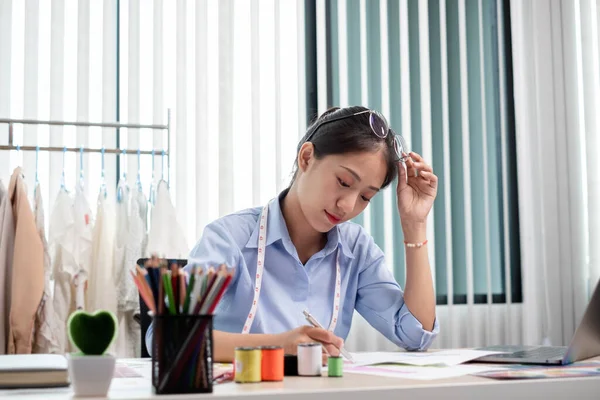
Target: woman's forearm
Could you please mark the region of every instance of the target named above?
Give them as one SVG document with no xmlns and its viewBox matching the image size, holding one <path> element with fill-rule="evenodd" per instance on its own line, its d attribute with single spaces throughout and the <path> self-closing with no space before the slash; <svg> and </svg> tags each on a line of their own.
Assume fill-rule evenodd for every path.
<svg viewBox="0 0 600 400">
<path fill-rule="evenodd" d="M 215 330 L 213 333 L 213 341 L 215 346 L 214 350 L 216 362 L 233 362 L 234 358 L 234 352 L 236 347 L 249 347 L 273 345 L 278 344 L 277 335 L 271 334 L 249 334 L 233 333 Z"/>
<path fill-rule="evenodd" d="M 406 248 L 406 280 L 404 296 L 405 302 L 409 310 L 422 325 L 424 329 L 429 331 L 433 330 L 435 318 L 435 297 L 427 247 L 422 247 Z M 424 225 L 404 227 L 404 236 L 406 241 L 410 243 L 423 243 L 426 239 L 426 230 Z"/>
</svg>

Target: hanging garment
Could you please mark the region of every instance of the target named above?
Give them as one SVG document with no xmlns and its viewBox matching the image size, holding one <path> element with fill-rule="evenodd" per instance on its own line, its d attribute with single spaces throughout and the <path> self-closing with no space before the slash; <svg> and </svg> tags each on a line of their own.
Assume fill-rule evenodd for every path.
<svg viewBox="0 0 600 400">
<path fill-rule="evenodd" d="M 15 228 L 11 203 L 8 191 L 0 179 L 0 354 L 6 354 L 7 350 L 7 342 L 11 301 L 11 286 L 13 257 L 15 234 Z"/>
<path fill-rule="evenodd" d="M 138 190 L 135 198 L 138 204 L 140 217 L 143 223 L 143 237 L 141 249 L 141 256 L 145 255 L 147 247 L 148 241 L 148 200 L 142 190 Z"/>
<path fill-rule="evenodd" d="M 58 353 L 60 350 L 58 339 L 60 333 L 58 325 L 58 321 L 54 309 L 50 287 L 51 265 L 49 252 L 45 232 L 43 201 L 39 184 L 37 184 L 35 190 L 35 196 L 34 213 L 37 231 L 43 246 L 44 286 L 44 290 L 42 298 L 36 314 L 35 331 L 32 352 L 41 354 Z"/>
<path fill-rule="evenodd" d="M 115 234 L 114 255 L 115 280 L 117 292 L 117 304 L 118 336 L 115 345 L 117 358 L 128 357 L 128 342 L 130 338 L 128 334 L 129 328 L 128 317 L 127 313 L 123 312 L 124 306 L 124 301 L 119 297 L 123 294 L 121 283 L 124 276 L 123 271 L 125 263 L 126 239 L 128 235 L 129 219 L 129 202 L 130 190 L 126 183 L 121 179 L 118 184 L 117 193 Z"/>
<path fill-rule="evenodd" d="M 135 271 L 136 262 L 142 255 L 142 248 L 145 232 L 137 196 L 131 200 L 131 192 L 125 181 L 120 181 L 118 186 L 117 219 L 117 228 L 115 248 L 115 264 L 117 280 L 118 317 L 119 325 L 119 335 L 117 339 L 116 349 L 118 357 L 139 357 L 141 346 L 141 336 L 139 324 L 133 319 L 135 314 L 139 312 L 139 294 L 132 277 L 129 271 Z"/>
<path fill-rule="evenodd" d="M 44 288 L 43 247 L 37 230 L 33 213 L 27 197 L 27 189 L 20 167 L 14 171 L 10 181 L 9 188 L 15 225 L 15 237 L 13 259 L 11 304 L 7 354 L 31 354 L 34 325 L 37 310 L 42 299 Z"/>
<path fill-rule="evenodd" d="M 138 233 L 141 235 L 142 239 L 139 253 L 137 253 L 136 260 L 144 256 L 146 250 L 148 238 L 148 201 L 142 190 L 138 190 L 134 200 L 138 201 L 137 202 L 140 226 L 136 226 L 136 222 L 133 222 L 132 233 L 136 237 Z M 135 357 L 141 357 L 141 349 L 142 343 L 141 326 L 139 322 L 135 322 L 131 325 L 130 334 L 134 340 L 132 344 L 135 352 Z M 136 308 L 134 315 L 140 312 L 139 295 L 137 288 L 135 286 Z M 132 213 L 135 213 L 135 207 L 132 205 Z"/>
<path fill-rule="evenodd" d="M 158 184 L 155 207 L 152 211 L 151 226 L 148 236 L 148 243 L 145 255 L 147 258 L 154 254 L 160 257 L 173 258 L 187 258 L 189 254 L 189 249 L 182 229 L 177 220 L 176 211 L 172 204 L 166 181 L 162 181 Z"/>
<path fill-rule="evenodd" d="M 54 209 L 51 216 L 49 238 L 52 260 L 55 285 L 53 301 L 59 327 L 59 345 L 61 353 L 73 350 L 69 342 L 66 329 L 66 325 L 69 315 L 77 309 L 83 309 L 85 305 L 83 296 L 91 257 L 91 249 L 92 229 L 91 212 L 83 193 L 78 192 L 73 200 L 65 190 L 61 190 L 57 197 Z"/>
<path fill-rule="evenodd" d="M 107 310 L 117 315 L 117 297 L 115 271 L 114 265 L 115 221 L 114 206 L 112 202 L 101 193 L 98 197 L 96 220 L 94 226 L 92 237 L 92 249 L 87 296 L 86 309 L 92 312 L 99 309 Z"/>
<path fill-rule="evenodd" d="M 74 205 L 73 209 L 74 215 L 74 223 L 77 240 L 76 242 L 77 246 L 75 250 L 75 263 L 79 266 L 79 270 L 73 280 L 73 284 L 75 295 L 75 310 L 85 310 L 85 292 L 88 282 L 88 277 L 91 261 L 93 227 L 92 214 L 91 209 L 83 191 L 78 188 L 74 201 Z"/>
<path fill-rule="evenodd" d="M 72 210 L 73 206 L 73 200 L 66 191 L 61 190 L 57 196 L 50 220 L 49 233 L 49 242 L 53 273 L 54 285 L 54 291 L 53 304 L 56 314 L 58 322 L 58 339 L 60 352 L 68 352 L 69 348 L 66 329 L 66 324 L 71 308 L 71 280 L 77 271 L 72 254 L 75 239 L 74 234 L 74 219 Z"/>
</svg>

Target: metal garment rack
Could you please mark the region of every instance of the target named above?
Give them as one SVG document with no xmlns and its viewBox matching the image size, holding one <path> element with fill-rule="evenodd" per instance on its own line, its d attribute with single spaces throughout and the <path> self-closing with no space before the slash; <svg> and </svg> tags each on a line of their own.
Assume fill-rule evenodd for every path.
<svg viewBox="0 0 600 400">
<path fill-rule="evenodd" d="M 0 150 L 36 151 L 59 152 L 77 152 L 94 153 L 123 154 L 163 156 L 167 156 L 167 182 L 170 182 L 170 146 L 171 124 L 171 113 L 169 108 L 167 111 L 167 125 L 161 125 L 136 124 L 122 123 L 108 123 L 78 122 L 43 120 L 16 119 L 0 118 L 0 124 L 8 124 L 8 145 L 0 145 Z M 31 125 L 66 126 L 87 127 L 143 129 L 163 130 L 167 130 L 167 149 L 153 150 L 136 150 L 116 148 L 109 149 L 105 148 L 65 147 L 39 146 L 23 146 L 14 144 L 14 124 Z"/>
</svg>

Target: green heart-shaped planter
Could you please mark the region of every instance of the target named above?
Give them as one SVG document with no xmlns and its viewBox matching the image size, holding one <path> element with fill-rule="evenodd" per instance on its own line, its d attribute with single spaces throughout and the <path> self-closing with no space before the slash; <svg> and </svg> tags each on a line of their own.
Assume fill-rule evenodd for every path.
<svg viewBox="0 0 600 400">
<path fill-rule="evenodd" d="M 69 338 L 72 344 L 80 350 L 84 355 L 103 355 L 117 337 L 118 327 L 118 323 L 114 314 L 106 310 L 99 310 L 92 314 L 79 310 L 72 313 L 68 320 L 67 325 Z"/>
</svg>

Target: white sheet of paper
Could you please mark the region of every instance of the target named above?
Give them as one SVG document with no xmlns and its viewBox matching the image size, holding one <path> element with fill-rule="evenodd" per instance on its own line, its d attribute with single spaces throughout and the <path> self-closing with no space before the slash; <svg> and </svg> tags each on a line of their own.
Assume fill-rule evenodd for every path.
<svg viewBox="0 0 600 400">
<path fill-rule="evenodd" d="M 144 359 L 118 359 L 115 367 L 114 378 L 122 378 L 126 379 L 137 378 L 142 378 L 151 380 L 151 359 L 148 358 Z"/>
<path fill-rule="evenodd" d="M 351 366 L 345 367 L 344 373 L 354 373 L 387 377 L 420 380 L 429 380 L 444 379 L 502 369 L 506 369 L 497 366 L 471 365 L 457 365 L 449 367 L 417 366 L 413 366 L 396 364 L 387 365 L 367 366 Z"/>
<path fill-rule="evenodd" d="M 465 349 L 457 349 L 453 350 L 432 351 L 424 352 L 363 352 L 351 353 L 354 359 L 354 363 L 346 363 L 346 365 L 361 366 L 372 365 L 386 363 L 392 363 L 419 366 L 452 366 L 461 364 L 488 355 L 502 353 L 497 352 Z"/>
</svg>

